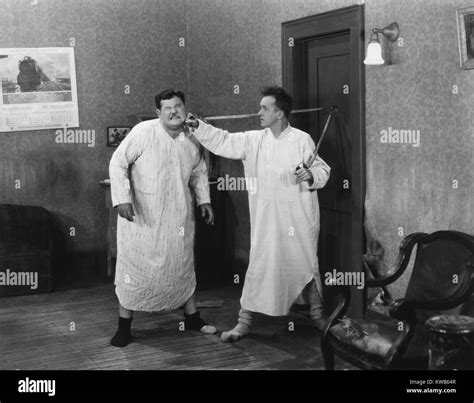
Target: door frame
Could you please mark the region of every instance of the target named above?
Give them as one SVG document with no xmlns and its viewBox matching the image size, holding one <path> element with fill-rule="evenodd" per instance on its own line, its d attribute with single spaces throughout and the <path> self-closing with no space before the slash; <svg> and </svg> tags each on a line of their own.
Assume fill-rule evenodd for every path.
<svg viewBox="0 0 474 403">
<path fill-rule="evenodd" d="M 307 40 L 334 35 L 344 32 L 349 32 L 350 36 L 351 66 L 352 65 L 349 91 L 351 112 L 351 127 L 347 129 L 352 135 L 351 153 L 352 167 L 352 213 L 351 222 L 352 226 L 351 241 L 352 248 L 351 253 L 352 271 L 363 271 L 362 256 L 364 252 L 364 205 L 366 189 L 366 178 L 365 119 L 365 71 L 363 62 L 365 51 L 364 5 L 355 5 L 295 20 L 282 23 L 282 63 L 283 85 L 294 98 L 298 108 L 305 108 L 305 91 L 298 84 L 302 77 L 307 77 L 306 66 L 295 63 L 295 59 L 304 51 L 303 43 Z M 356 316 L 363 316 L 365 302 L 360 292 L 354 299 L 355 304 L 351 310 Z"/>
</svg>

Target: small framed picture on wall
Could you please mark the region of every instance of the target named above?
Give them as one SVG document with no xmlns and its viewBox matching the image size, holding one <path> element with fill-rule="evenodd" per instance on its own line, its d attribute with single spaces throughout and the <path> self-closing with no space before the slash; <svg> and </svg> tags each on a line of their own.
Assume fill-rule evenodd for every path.
<svg viewBox="0 0 474 403">
<path fill-rule="evenodd" d="M 460 64 L 463 69 L 470 69 L 474 68 L 474 6 L 458 9 L 457 10 L 457 17 L 458 37 L 460 57 Z"/>
<path fill-rule="evenodd" d="M 107 146 L 110 147 L 118 147 L 120 144 L 129 133 L 131 131 L 132 127 L 125 126 L 121 126 L 119 127 L 108 127 L 107 130 Z"/>
</svg>

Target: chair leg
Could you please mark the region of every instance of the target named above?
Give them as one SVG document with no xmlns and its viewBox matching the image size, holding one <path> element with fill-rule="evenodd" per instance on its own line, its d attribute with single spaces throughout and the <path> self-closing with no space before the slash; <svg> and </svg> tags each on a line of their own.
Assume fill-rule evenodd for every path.
<svg viewBox="0 0 474 403">
<path fill-rule="evenodd" d="M 323 361 L 324 359 L 325 370 L 334 370 L 334 353 L 331 347 L 327 345 L 322 349 Z"/>
</svg>

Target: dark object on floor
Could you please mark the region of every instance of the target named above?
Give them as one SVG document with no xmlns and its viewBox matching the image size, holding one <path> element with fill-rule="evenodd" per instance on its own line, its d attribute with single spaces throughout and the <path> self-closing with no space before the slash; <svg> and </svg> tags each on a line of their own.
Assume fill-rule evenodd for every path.
<svg viewBox="0 0 474 403">
<path fill-rule="evenodd" d="M 53 216 L 45 209 L 38 206 L 26 206 L 4 204 L 0 206 L 0 297 L 6 296 L 32 294 L 51 291 L 53 287 L 52 262 L 53 238 Z"/>
<path fill-rule="evenodd" d="M 198 309 L 207 308 L 212 308 L 221 307 L 224 305 L 224 301 L 221 299 L 217 300 L 212 300 L 200 301 L 196 302 L 196 306 Z"/>
<path fill-rule="evenodd" d="M 469 235 L 454 231 L 439 231 L 429 235 L 424 233 L 415 233 L 408 236 L 402 241 L 398 259 L 394 269 L 384 276 L 366 281 L 367 287 L 381 287 L 392 283 L 401 277 L 407 268 L 413 249 L 417 246 L 416 259 L 404 299 L 395 300 L 390 306 L 390 317 L 379 315 L 375 319 L 367 317 L 362 320 L 345 317 L 350 301 L 350 287 L 343 287 L 340 302 L 330 317 L 324 330 L 321 345 L 326 369 L 334 369 L 334 354 L 362 369 L 428 369 L 428 334 L 424 324 L 427 319 L 443 311 L 457 307 L 467 302 L 474 291 L 474 237 Z"/>
<path fill-rule="evenodd" d="M 197 301 L 196 303 L 196 307 L 197 309 L 208 308 L 218 308 L 223 307 L 224 303 L 225 302 L 221 299 L 216 299 L 218 300 L 213 300 Z M 184 305 L 183 305 L 178 308 L 180 309 L 184 309 Z"/>
</svg>

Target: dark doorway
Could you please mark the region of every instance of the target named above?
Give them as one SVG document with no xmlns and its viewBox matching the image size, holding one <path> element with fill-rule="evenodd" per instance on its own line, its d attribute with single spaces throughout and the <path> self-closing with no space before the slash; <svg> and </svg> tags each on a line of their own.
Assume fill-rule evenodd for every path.
<svg viewBox="0 0 474 403">
<path fill-rule="evenodd" d="M 364 51 L 363 6 L 353 6 L 305 18 L 283 23 L 283 84 L 293 95 L 296 109 L 301 109 L 325 106 L 336 106 L 339 111 L 330 125 L 318 154 L 331 166 L 331 176 L 325 188 L 318 192 L 321 216 L 321 225 L 318 249 L 320 269 L 323 285 L 326 272 L 362 272 L 363 234 L 363 208 L 365 189 L 365 154 L 363 57 Z M 294 115 L 292 125 L 310 133 L 316 144 L 321 134 L 327 117 L 327 112 Z M 350 315 L 359 316 L 363 315 L 363 291 L 353 285 Z M 337 302 L 336 289 L 324 286 L 327 314 L 334 309 Z"/>
</svg>

